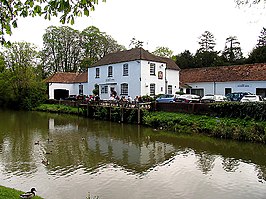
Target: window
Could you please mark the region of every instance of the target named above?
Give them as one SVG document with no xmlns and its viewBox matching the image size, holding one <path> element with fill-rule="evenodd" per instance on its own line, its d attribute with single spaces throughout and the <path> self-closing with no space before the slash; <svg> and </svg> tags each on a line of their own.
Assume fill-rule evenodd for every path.
<svg viewBox="0 0 266 199">
<path fill-rule="evenodd" d="M 96 73 L 95 78 L 99 78 L 100 76 L 100 68 L 96 68 Z"/>
<path fill-rule="evenodd" d="M 101 89 L 101 94 L 105 94 L 108 93 L 108 86 L 102 86 Z"/>
<path fill-rule="evenodd" d="M 232 93 L 232 89 L 230 88 L 225 88 L 225 95 L 231 93 Z"/>
<path fill-rule="evenodd" d="M 83 85 L 79 85 L 79 95 L 83 95 Z"/>
<path fill-rule="evenodd" d="M 150 84 L 150 95 L 153 96 L 155 95 L 155 84 Z"/>
<path fill-rule="evenodd" d="M 200 96 L 204 96 L 204 89 L 191 89 L 191 94 L 199 95 Z"/>
<path fill-rule="evenodd" d="M 121 83 L 121 95 L 128 95 L 128 84 L 127 83 L 123 83 L 122 85 Z"/>
<path fill-rule="evenodd" d="M 155 63 L 150 63 L 150 75 L 156 76 L 155 75 Z"/>
<path fill-rule="evenodd" d="M 172 85 L 168 85 L 168 94 L 172 94 Z"/>
<path fill-rule="evenodd" d="M 113 68 L 114 67 L 110 66 L 108 68 L 108 77 L 113 77 Z"/>
<path fill-rule="evenodd" d="M 128 64 L 124 64 L 123 67 L 123 76 L 128 76 Z"/>
</svg>

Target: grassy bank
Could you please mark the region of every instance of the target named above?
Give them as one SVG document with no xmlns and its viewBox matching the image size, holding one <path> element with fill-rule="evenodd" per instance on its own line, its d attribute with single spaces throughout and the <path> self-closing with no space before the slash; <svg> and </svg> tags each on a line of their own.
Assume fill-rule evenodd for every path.
<svg viewBox="0 0 266 199">
<path fill-rule="evenodd" d="M 197 115 L 181 113 L 159 112 L 152 112 L 144 111 L 142 117 L 142 124 L 149 126 L 156 129 L 162 129 L 179 133 L 187 133 L 189 134 L 193 133 L 204 134 L 208 136 L 225 139 L 230 139 L 242 141 L 255 142 L 262 143 L 266 143 L 266 122 L 258 121 L 251 119 L 223 118 L 214 117 L 201 115 Z M 78 108 L 67 106 L 61 105 L 47 104 L 43 104 L 34 110 L 42 111 L 55 112 L 73 114 L 78 114 Z M 99 112 L 96 119 L 109 119 L 108 112 L 104 107 L 98 110 Z M 127 115 L 128 118 L 124 120 L 124 122 L 133 123 L 137 122 L 133 119 L 137 117 L 130 118 L 133 113 Z M 112 111 L 115 117 L 119 119 L 120 117 L 120 111 Z M 111 117 L 112 121 L 118 121 Z"/>
<path fill-rule="evenodd" d="M 4 187 L 5 186 L 0 186 L 0 198 L 3 199 L 16 199 L 20 198 L 20 194 L 24 193 L 24 192 L 10 188 Z M 41 197 L 37 196 L 35 196 L 34 199 L 42 199 Z"/>
<path fill-rule="evenodd" d="M 55 113 L 59 113 L 74 114 L 78 114 L 78 109 L 77 107 L 73 107 L 64 105 L 50 104 L 43 104 L 33 109 L 36 111 L 41 111 Z"/>
<path fill-rule="evenodd" d="M 176 132 L 192 134 L 193 133 L 203 134 L 214 137 L 226 139 L 231 139 L 235 140 L 253 142 L 266 143 L 266 122 L 262 122 L 253 120 L 249 120 L 230 118 L 222 118 L 206 116 L 195 115 L 179 113 L 157 112 L 150 112 L 145 115 L 143 119 L 145 124 L 153 128 L 163 129 Z"/>
</svg>

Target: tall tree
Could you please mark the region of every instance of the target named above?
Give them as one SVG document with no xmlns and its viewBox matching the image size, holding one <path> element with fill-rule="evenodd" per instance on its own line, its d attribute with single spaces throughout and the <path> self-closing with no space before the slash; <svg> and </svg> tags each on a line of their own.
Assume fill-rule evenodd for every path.
<svg viewBox="0 0 266 199">
<path fill-rule="evenodd" d="M 171 58 L 173 54 L 173 51 L 171 50 L 167 47 L 158 47 L 155 49 L 156 50 L 152 52 L 154 55 L 164 57 Z"/>
<path fill-rule="evenodd" d="M 3 53 L 5 59 L 6 67 L 0 75 L 0 93 L 5 95 L 0 95 L 0 103 L 10 103 L 14 106 L 21 108 L 29 109 L 35 106 L 39 103 L 41 99 L 44 99 L 45 89 L 45 85 L 37 75 L 35 70 L 38 63 L 38 53 L 35 46 L 29 43 L 25 42 L 16 42 L 5 48 Z"/>
<path fill-rule="evenodd" d="M 198 43 L 199 43 L 200 47 L 198 50 L 199 53 L 204 52 L 213 52 L 214 50 L 215 45 L 216 45 L 214 36 L 211 32 L 207 31 L 206 31 L 200 36 L 199 40 L 200 39 Z"/>
<path fill-rule="evenodd" d="M 228 36 L 230 37 L 226 38 L 225 47 L 223 53 L 222 51 L 222 55 L 226 62 L 230 63 L 228 64 L 233 64 L 243 59 L 243 55 L 241 50 L 240 43 L 237 38 L 236 36 Z"/>
<path fill-rule="evenodd" d="M 43 38 L 43 50 L 42 52 L 43 58 L 42 58 L 45 71 L 49 74 L 56 72 L 75 72 L 79 70 L 80 60 L 83 58 L 84 52 L 82 45 L 81 35 L 80 35 L 79 31 L 73 29 L 67 26 L 57 27 L 51 26 L 46 29 L 45 35 L 44 33 Z"/>
<path fill-rule="evenodd" d="M 74 18 L 82 15 L 89 16 L 89 13 L 95 9 L 95 6 L 98 2 L 98 0 L 81 0 L 77 1 L 61 0 L 25 0 L 27 1 L 21 0 L 15 0 L 17 1 L 9 0 L 0 0 L 0 41 L 2 44 L 6 43 L 5 36 L 6 34 L 11 35 L 12 29 L 17 27 L 17 22 L 19 17 L 24 17 L 33 16 L 31 17 L 40 16 L 44 16 L 44 18 L 50 20 L 53 16 L 57 17 L 59 14 L 60 22 L 64 24 L 65 22 L 69 23 L 74 24 Z"/>
<path fill-rule="evenodd" d="M 258 47 L 253 49 L 251 53 L 249 55 L 246 62 L 250 64 L 257 63 L 266 63 L 266 45 L 264 46 Z"/>
<path fill-rule="evenodd" d="M 263 28 L 260 33 L 258 40 L 257 47 L 261 47 L 266 46 L 266 28 L 263 27 Z"/>
<path fill-rule="evenodd" d="M 185 51 L 175 56 L 174 57 L 176 64 L 182 69 L 189 68 L 193 68 L 195 67 L 194 58 L 193 54 L 188 50 L 185 50 Z"/>
<path fill-rule="evenodd" d="M 96 62 L 102 58 L 107 54 L 114 52 L 121 51 L 119 50 L 123 50 L 126 48 L 123 46 L 118 44 L 116 40 L 114 40 L 111 36 L 106 34 L 106 33 L 100 31 L 97 27 L 93 26 L 90 26 L 83 30 L 81 34 L 82 36 L 82 47 L 84 50 L 84 58 L 82 61 L 82 68 L 86 68 L 91 66 Z"/>
</svg>

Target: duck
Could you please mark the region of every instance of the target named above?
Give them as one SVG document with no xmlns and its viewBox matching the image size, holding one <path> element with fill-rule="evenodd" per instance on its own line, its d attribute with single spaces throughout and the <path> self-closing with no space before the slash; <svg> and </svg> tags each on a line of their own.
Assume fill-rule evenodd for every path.
<svg viewBox="0 0 266 199">
<path fill-rule="evenodd" d="M 42 162 L 45 166 L 49 165 L 49 161 L 48 160 L 44 158 L 42 161 Z"/>
<path fill-rule="evenodd" d="M 20 198 L 29 199 L 34 197 L 35 196 L 35 192 L 37 192 L 35 188 L 32 188 L 31 191 L 24 193 L 20 195 Z"/>
<path fill-rule="evenodd" d="M 47 151 L 46 154 L 52 154 L 52 151 Z"/>
</svg>

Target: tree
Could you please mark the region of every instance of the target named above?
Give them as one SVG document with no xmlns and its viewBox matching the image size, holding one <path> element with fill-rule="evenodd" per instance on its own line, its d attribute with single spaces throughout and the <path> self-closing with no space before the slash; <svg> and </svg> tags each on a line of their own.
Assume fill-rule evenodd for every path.
<svg viewBox="0 0 266 199">
<path fill-rule="evenodd" d="M 157 47 L 155 51 L 151 53 L 155 54 L 153 55 L 164 57 L 171 58 L 173 54 L 173 51 L 171 50 L 167 47 Z"/>
<path fill-rule="evenodd" d="M 40 16 L 44 16 L 44 19 L 50 20 L 53 16 L 57 17 L 59 14 L 60 22 L 64 24 L 65 22 L 69 23 L 74 24 L 74 18 L 82 15 L 89 16 L 89 13 L 95 9 L 95 5 L 99 2 L 96 0 L 87 0 L 71 1 L 65 0 L 67 1 L 61 0 L 25 0 L 27 1 L 18 0 L 14 1 L 10 0 L 0 0 L 0 35 L 1 39 L 0 42 L 4 44 L 6 43 L 5 34 L 11 35 L 12 29 L 17 27 L 17 22 L 19 17 L 24 17 L 33 16 L 31 17 Z M 103 2 L 106 0 L 102 0 Z"/>
<path fill-rule="evenodd" d="M 251 7 L 252 5 L 256 5 L 261 3 L 265 3 L 266 1 L 266 0 L 235 0 L 235 4 L 236 2 L 237 6 L 241 7 L 239 6 L 247 6 Z"/>
<path fill-rule="evenodd" d="M 261 47 L 266 46 L 266 28 L 263 27 L 263 28 L 260 33 L 261 33 L 259 36 L 258 40 L 257 47 Z"/>
<path fill-rule="evenodd" d="M 37 76 L 35 72 L 38 61 L 38 53 L 35 46 L 29 43 L 25 42 L 16 42 L 5 48 L 3 53 L 5 58 L 6 67 L 0 75 L 0 102 L 6 104 L 10 104 L 14 107 L 26 109 L 30 109 L 38 104 L 42 100 L 44 99 L 45 93 L 45 85 L 43 81 Z"/>
<path fill-rule="evenodd" d="M 79 69 L 80 61 L 84 56 L 84 51 L 82 47 L 82 42 L 80 32 L 71 28 L 67 26 L 58 27 L 50 26 L 46 30 L 43 36 L 43 43 L 42 58 L 43 62 L 44 70 L 47 74 L 51 74 L 57 72 L 77 72 Z"/>
<path fill-rule="evenodd" d="M 236 36 L 228 36 L 230 37 L 226 38 L 225 47 L 223 52 L 222 55 L 225 61 L 229 63 L 230 64 L 232 64 L 240 61 L 243 60 L 243 55 L 241 50 L 240 43 L 237 38 Z"/>
<path fill-rule="evenodd" d="M 208 31 L 206 31 L 199 37 L 200 41 L 198 42 L 200 46 L 200 49 L 199 47 L 198 52 L 213 52 L 214 50 L 215 45 L 216 45 L 214 36 L 213 35 L 213 34 Z"/>
<path fill-rule="evenodd" d="M 111 36 L 106 34 L 106 33 L 100 31 L 97 27 L 93 26 L 90 26 L 82 31 L 81 35 L 82 37 L 82 47 L 84 50 L 84 59 L 83 59 L 81 64 L 83 69 L 91 66 L 106 55 L 110 53 L 115 52 L 122 50 L 126 49 L 125 48 L 124 46 L 118 44 L 116 40 L 114 40 Z"/>
<path fill-rule="evenodd" d="M 137 38 L 133 37 L 130 42 L 129 48 L 130 47 L 134 46 L 132 47 L 134 48 L 139 48 L 143 47 L 143 43 L 145 42 L 135 39 Z"/>
<path fill-rule="evenodd" d="M 195 65 L 195 67 L 212 67 L 220 65 L 223 65 L 223 63 L 220 57 L 217 52 L 213 51 L 213 52 L 206 51 L 204 52 L 197 52 L 194 57 Z"/>
<path fill-rule="evenodd" d="M 0 73 L 4 71 L 5 69 L 5 62 L 3 54 L 0 52 Z"/>
<path fill-rule="evenodd" d="M 248 57 L 246 62 L 250 64 L 257 63 L 266 63 L 266 45 L 264 46 L 258 47 L 253 49 L 249 56 Z"/>
<path fill-rule="evenodd" d="M 194 58 L 193 54 L 188 50 L 186 50 L 178 55 L 174 56 L 175 61 L 178 66 L 182 69 L 189 68 L 193 68 L 195 67 Z"/>
</svg>

